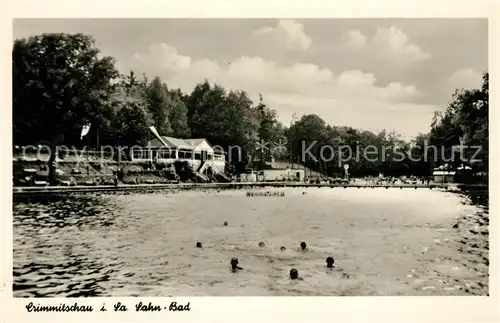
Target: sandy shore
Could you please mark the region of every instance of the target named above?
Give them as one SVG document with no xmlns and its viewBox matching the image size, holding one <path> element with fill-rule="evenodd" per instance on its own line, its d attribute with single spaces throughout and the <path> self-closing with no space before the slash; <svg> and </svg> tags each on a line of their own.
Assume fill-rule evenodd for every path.
<svg viewBox="0 0 500 323">
<path fill-rule="evenodd" d="M 466 214 L 462 215 L 454 226 L 461 238 L 459 242 L 458 252 L 462 254 L 468 261 L 463 265 L 476 274 L 473 280 L 467 282 L 463 288 L 466 293 L 476 295 L 481 295 L 488 294 L 489 268 L 489 218 L 487 212 L 475 212 L 471 214 Z"/>
</svg>

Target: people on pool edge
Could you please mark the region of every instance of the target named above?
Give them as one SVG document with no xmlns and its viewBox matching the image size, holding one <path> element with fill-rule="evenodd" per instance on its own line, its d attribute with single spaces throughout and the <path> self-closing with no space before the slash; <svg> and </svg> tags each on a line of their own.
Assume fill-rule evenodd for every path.
<svg viewBox="0 0 500 323">
<path fill-rule="evenodd" d="M 239 264 L 238 258 L 235 258 L 233 257 L 230 262 L 231 267 L 233 272 L 235 272 L 239 270 L 243 270 L 243 268 L 239 266 L 238 267 L 238 262 Z"/>
</svg>

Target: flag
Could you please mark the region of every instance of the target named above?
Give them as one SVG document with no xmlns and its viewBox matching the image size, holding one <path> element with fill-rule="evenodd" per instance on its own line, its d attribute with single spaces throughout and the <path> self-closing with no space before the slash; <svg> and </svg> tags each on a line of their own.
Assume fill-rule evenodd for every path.
<svg viewBox="0 0 500 323">
<path fill-rule="evenodd" d="M 89 133 L 91 124 L 89 123 L 85 124 L 82 128 L 81 134 L 81 138 L 79 139 L 83 139 L 83 137 L 87 135 Z"/>
</svg>

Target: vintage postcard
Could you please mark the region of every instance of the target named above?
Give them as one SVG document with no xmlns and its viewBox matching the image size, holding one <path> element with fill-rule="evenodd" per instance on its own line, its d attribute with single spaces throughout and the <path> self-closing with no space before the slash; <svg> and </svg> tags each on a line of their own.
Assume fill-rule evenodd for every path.
<svg viewBox="0 0 500 323">
<path fill-rule="evenodd" d="M 492 270 L 494 246 L 490 205 L 495 144 L 489 145 L 491 125 L 490 90 L 492 22 L 487 4 L 475 4 L 481 14 L 470 16 L 412 16 L 404 18 L 359 15 L 308 17 L 296 12 L 280 17 L 178 17 L 36 17 L 12 16 L 11 61 L 11 118 L 4 128 L 12 135 L 2 162 L 10 171 L 4 179 L 5 221 L 2 231 L 3 249 L 2 300 L 6 322 L 77 320 L 177 321 L 224 320 L 219 310 L 250 320 L 322 322 L 371 319 L 352 316 L 364 311 L 405 320 L 415 317 L 423 321 L 498 321 L 493 303 L 498 300 Z"/>
</svg>

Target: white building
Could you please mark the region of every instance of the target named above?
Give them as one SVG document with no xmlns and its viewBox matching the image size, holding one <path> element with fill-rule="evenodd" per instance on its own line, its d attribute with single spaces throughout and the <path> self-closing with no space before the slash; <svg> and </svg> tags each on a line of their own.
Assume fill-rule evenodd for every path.
<svg viewBox="0 0 500 323">
<path fill-rule="evenodd" d="M 440 166 L 436 168 L 435 167 L 432 174 L 433 178 L 434 183 L 454 183 L 455 181 L 456 171 L 452 170 L 450 166 L 451 165 L 446 164 Z"/>
<path fill-rule="evenodd" d="M 455 171 L 451 171 L 435 170 L 432 175 L 433 175 L 433 181 L 436 183 L 454 183 L 455 181 L 456 172 Z"/>
<path fill-rule="evenodd" d="M 204 173 L 205 168 L 210 166 L 217 172 L 224 172 L 225 165 L 226 161 L 224 152 L 216 152 L 206 139 L 202 138 L 183 139 L 170 137 L 166 136 L 162 136 L 162 141 L 156 138 L 148 142 L 146 148 L 137 148 L 130 151 L 131 161 L 142 162 L 147 161 L 166 164 L 172 164 L 176 161 L 187 161 L 191 167 L 201 173 Z"/>
<path fill-rule="evenodd" d="M 271 169 L 265 170 L 260 171 L 258 178 L 259 181 L 304 181 L 305 173 L 304 169 Z"/>
</svg>

